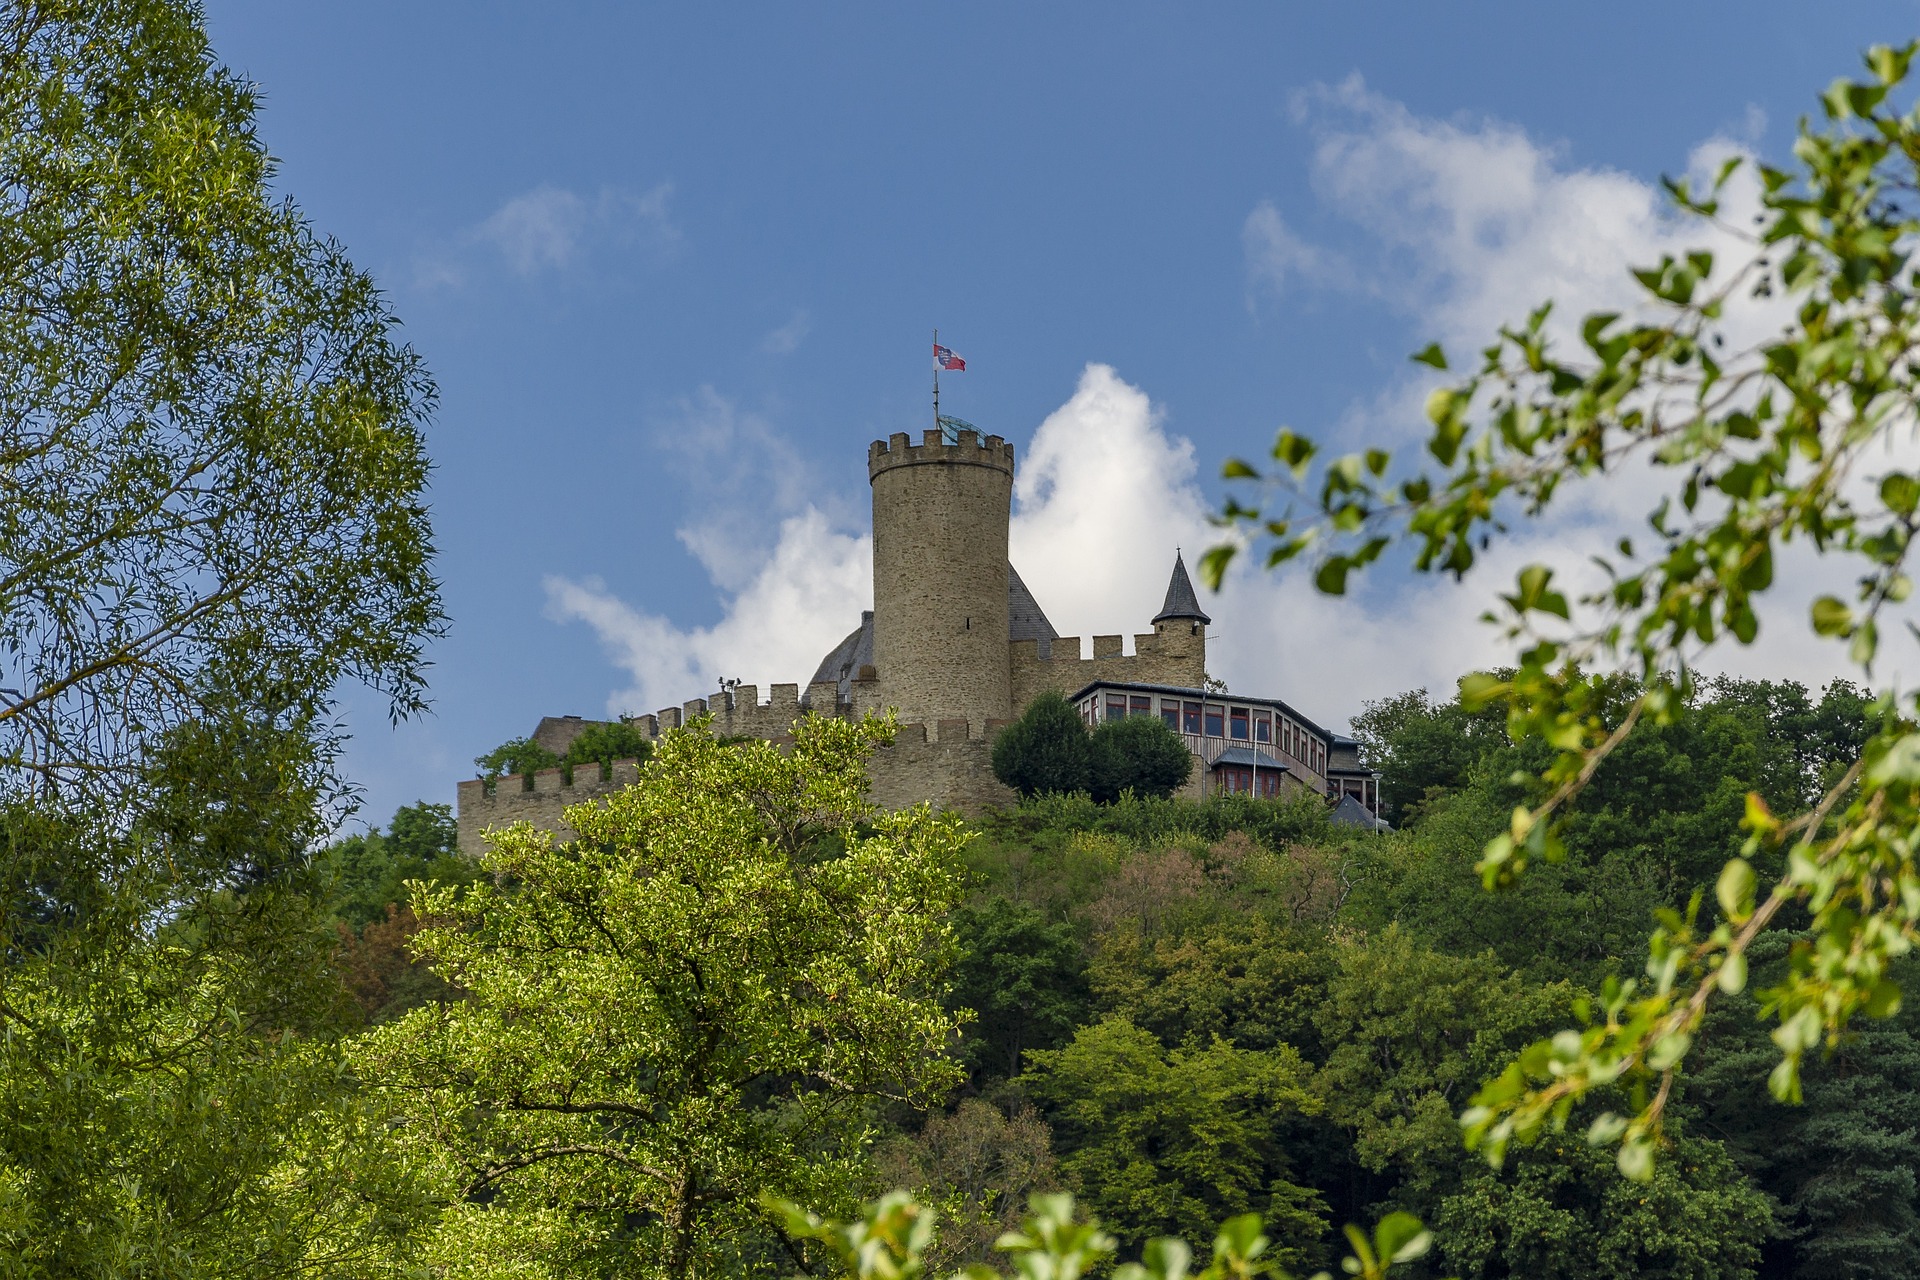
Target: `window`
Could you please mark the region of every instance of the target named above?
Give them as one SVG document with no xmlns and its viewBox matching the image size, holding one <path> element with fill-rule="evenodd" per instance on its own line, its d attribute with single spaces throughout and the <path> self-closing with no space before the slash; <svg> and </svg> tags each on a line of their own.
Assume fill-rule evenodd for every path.
<svg viewBox="0 0 1920 1280">
<path fill-rule="evenodd" d="M 1131 695 L 1130 700 L 1130 714 L 1137 716 L 1146 716 L 1151 714 L 1152 706 L 1152 699 L 1145 695 Z"/>
<path fill-rule="evenodd" d="M 1243 707 L 1235 707 L 1230 710 L 1230 736 L 1243 741 L 1249 739 L 1249 710 Z"/>
<path fill-rule="evenodd" d="M 1106 700 L 1106 720 L 1113 720 L 1125 718 L 1127 711 L 1127 699 L 1121 695 L 1109 695 Z"/>
<path fill-rule="evenodd" d="M 1260 711 L 1253 714 L 1253 734 L 1255 742 L 1266 743 L 1271 742 L 1271 718 L 1268 712 Z"/>
<path fill-rule="evenodd" d="M 1209 704 L 1205 707 L 1204 728 L 1205 735 L 1209 737 L 1223 737 L 1225 732 L 1225 722 L 1224 707 Z"/>
<path fill-rule="evenodd" d="M 1169 728 L 1179 732 L 1181 726 L 1180 701 L 1172 699 L 1163 699 L 1161 705 L 1161 712 L 1162 718 Z"/>
<path fill-rule="evenodd" d="M 1182 704 L 1183 732 L 1193 735 L 1200 735 L 1202 728 L 1202 711 L 1200 703 L 1188 701 Z"/>
</svg>

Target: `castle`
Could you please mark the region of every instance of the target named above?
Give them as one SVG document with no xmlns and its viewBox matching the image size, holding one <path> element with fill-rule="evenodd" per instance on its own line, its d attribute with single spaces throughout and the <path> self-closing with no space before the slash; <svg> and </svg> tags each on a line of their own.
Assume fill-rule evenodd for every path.
<svg viewBox="0 0 1920 1280">
<path fill-rule="evenodd" d="M 808 685 L 773 684 L 764 703 L 757 686 L 743 684 L 627 721 L 652 738 L 697 716 L 710 716 L 714 733 L 782 740 L 803 713 L 852 717 L 893 708 L 901 721 L 899 735 L 869 766 L 873 800 L 890 809 L 924 801 L 968 812 L 1013 802 L 1014 795 L 994 778 L 990 761 L 993 737 L 1038 694 L 1051 690 L 1070 698 L 1089 725 L 1125 715 L 1158 715 L 1183 736 L 1197 761 L 1186 795 L 1317 793 L 1337 805 L 1336 818 L 1364 827 L 1377 825 L 1377 776 L 1360 765 L 1355 742 L 1322 729 L 1280 699 L 1227 695 L 1206 673 L 1206 615 L 1177 553 L 1163 607 L 1128 651 L 1122 635 L 1094 635 L 1088 657 L 1078 637 L 1060 637 L 1008 559 L 1014 446 L 949 417 L 917 444 L 904 432 L 869 445 L 868 468 L 872 494 L 874 609 L 821 662 Z M 458 794 L 460 845 L 475 850 L 486 828 L 522 819 L 562 831 L 561 808 L 616 791 L 637 776 L 634 762 L 622 761 L 603 771 L 596 767 L 461 782 Z M 558 754 L 590 723 L 577 717 L 547 717 L 533 737 Z"/>
</svg>

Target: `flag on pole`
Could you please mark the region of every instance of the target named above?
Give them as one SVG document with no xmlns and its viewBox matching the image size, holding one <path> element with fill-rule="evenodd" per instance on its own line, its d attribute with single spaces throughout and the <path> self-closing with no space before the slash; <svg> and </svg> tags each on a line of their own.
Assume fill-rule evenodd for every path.
<svg viewBox="0 0 1920 1280">
<path fill-rule="evenodd" d="M 934 359 L 938 368 L 950 371 L 964 371 L 966 367 L 965 360 L 946 347 L 936 343 L 933 346 Z"/>
</svg>

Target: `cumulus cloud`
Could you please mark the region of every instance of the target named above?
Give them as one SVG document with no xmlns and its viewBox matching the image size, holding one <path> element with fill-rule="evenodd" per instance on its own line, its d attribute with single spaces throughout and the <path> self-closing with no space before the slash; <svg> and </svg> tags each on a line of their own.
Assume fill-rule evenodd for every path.
<svg viewBox="0 0 1920 1280">
<path fill-rule="evenodd" d="M 564 270 L 582 259 L 593 246 L 643 247 L 655 252 L 667 252 L 682 236 L 667 212 L 672 185 L 663 183 L 642 194 L 607 186 L 590 196 L 546 183 L 510 198 L 487 217 L 453 236 L 450 243 L 418 257 L 413 274 L 417 287 L 453 287 L 465 283 L 475 269 L 496 264 L 523 278 Z"/>
</svg>

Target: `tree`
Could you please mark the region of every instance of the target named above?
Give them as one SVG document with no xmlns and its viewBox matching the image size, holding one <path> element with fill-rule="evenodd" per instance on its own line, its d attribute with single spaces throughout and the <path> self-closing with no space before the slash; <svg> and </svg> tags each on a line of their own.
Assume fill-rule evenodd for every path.
<svg viewBox="0 0 1920 1280">
<path fill-rule="evenodd" d="M 1091 779 L 1091 762 L 1087 731 L 1078 712 L 1059 693 L 1048 691 L 1033 699 L 1019 719 L 1001 731 L 993 746 L 992 763 L 996 778 L 1025 797 L 1051 793 L 1068 793 L 1088 790 Z"/>
<path fill-rule="evenodd" d="M 131 831 L 116 831 L 95 819 L 17 803 L 0 809 L 0 876 L 41 890 L 10 897 L 0 980 L 0 1275 L 192 1277 L 283 1274 L 356 1275 L 409 1260 L 409 1234 L 426 1214 L 418 1167 L 353 1086 L 332 1031 L 340 1024 L 342 992 L 328 961 L 334 942 L 313 868 L 296 858 L 317 828 L 313 794 L 288 784 L 274 743 L 192 738 L 153 762 L 141 788 L 149 806 Z M 258 875 L 211 879 L 205 868 L 250 866 Z"/>
<path fill-rule="evenodd" d="M 1084 965 L 1073 929 L 1064 923 L 1049 922 L 1040 911 L 995 896 L 957 910 L 953 924 L 960 952 L 953 971 L 952 1004 L 975 1014 L 965 1053 L 976 1072 L 1012 1077 L 1020 1073 L 1024 1053 L 1032 1049 L 1053 1047 L 1068 1037 L 1089 1008 Z"/>
<path fill-rule="evenodd" d="M 417 878 L 461 882 L 473 877 L 472 863 L 457 854 L 457 829 L 450 805 L 421 803 L 397 809 L 384 835 L 377 827 L 336 841 L 321 855 L 331 871 L 334 912 L 354 930 L 387 918 L 388 907 L 407 901 L 406 883 Z"/>
<path fill-rule="evenodd" d="M 562 757 L 527 737 L 510 740 L 475 758 L 474 764 L 481 770 L 483 778 L 491 781 L 505 774 L 529 774 L 561 766 Z"/>
<path fill-rule="evenodd" d="M 355 678 L 385 695 L 395 716 L 423 707 L 423 646 L 442 626 L 426 505 L 422 426 L 435 389 L 371 280 L 270 190 L 273 163 L 255 131 L 256 92 L 211 58 L 197 5 L 185 0 L 108 0 L 95 4 L 29 3 L 8 8 L 0 33 L 0 529 L 0 793 L 96 801 L 138 782 L 145 752 L 183 723 L 252 714 L 332 741 L 325 710 L 338 683 Z"/>
<path fill-rule="evenodd" d="M 423 707 L 423 646 L 442 626 L 424 492 L 428 468 L 421 433 L 435 390 L 370 279 L 271 190 L 272 163 L 254 128 L 255 93 L 211 56 L 197 4 L 180 0 L 11 4 L 0 17 L 0 663 L 0 1233 L 0 1270 L 9 1275 L 357 1274 L 409 1260 L 404 1236 L 422 1207 L 409 1163 L 367 1113 L 333 1039 L 343 1011 L 314 849 L 348 797 L 336 774 L 332 698 L 347 679 L 376 689 L 397 716 Z"/>
<path fill-rule="evenodd" d="M 563 759 L 569 765 L 596 763 L 606 765 L 617 759 L 631 759 L 644 762 L 652 751 L 652 741 L 635 726 L 625 721 L 591 724 L 572 740 Z"/>
<path fill-rule="evenodd" d="M 1285 1131 L 1288 1119 L 1317 1113 L 1320 1104 L 1307 1087 L 1309 1068 L 1286 1045 L 1264 1053 L 1242 1050 L 1219 1038 L 1168 1051 L 1150 1034 L 1117 1015 L 1082 1029 L 1060 1050 L 1033 1053 L 1028 1079 L 1034 1093 L 1045 1105 L 1062 1153 L 1061 1168 L 1123 1241 L 1137 1244 L 1158 1233 L 1200 1237 L 1224 1216 L 1260 1212 L 1277 1239 L 1276 1260 L 1289 1267 L 1314 1258 L 1326 1228 L 1325 1205 L 1316 1192 L 1289 1181 Z"/>
<path fill-rule="evenodd" d="M 441 1162 L 457 1206 L 443 1222 L 440 1257 L 538 1256 L 548 1265 L 617 1265 L 625 1274 L 705 1275 L 754 1241 L 754 1199 L 766 1191 L 825 1205 L 848 1204 L 863 1171 L 868 1107 L 887 1098 L 926 1106 L 961 1076 L 944 1052 L 958 1026 L 937 999 L 952 945 L 944 918 L 960 890 L 958 820 L 921 808 L 882 814 L 864 801 L 866 756 L 892 735 L 890 722 L 808 718 L 799 723 L 790 755 L 769 743 L 719 744 L 699 725 L 666 734 L 635 786 L 566 814 L 579 840 L 566 846 L 524 824 L 494 834 L 481 864 L 492 876 L 463 890 L 422 888 L 411 905 L 429 925 L 413 944 L 467 998 L 419 1009 L 370 1033 L 357 1050 L 361 1068 L 394 1098 L 394 1121 Z"/>
<path fill-rule="evenodd" d="M 1486 841 L 1479 868 L 1490 888 L 1564 855 L 1571 812 L 1604 763 L 1645 724 L 1671 723 L 1712 645 L 1754 641 L 1779 549 L 1801 541 L 1831 582 L 1855 578 L 1852 602 L 1826 594 L 1811 603 L 1812 631 L 1845 643 L 1848 657 L 1870 680 L 1884 622 L 1913 589 L 1907 563 L 1920 520 L 1920 478 L 1899 463 L 1920 390 L 1920 287 L 1910 253 L 1920 220 L 1920 118 L 1892 106 L 1917 47 L 1869 49 L 1865 80 L 1836 82 L 1822 97 L 1823 124 L 1803 124 L 1790 168 L 1729 158 L 1706 190 L 1670 182 L 1677 209 L 1734 249 L 1731 255 L 1694 251 L 1633 272 L 1644 292 L 1635 316 L 1592 313 L 1573 331 L 1550 326 L 1550 304 L 1498 334 L 1473 374 L 1431 394 L 1426 452 L 1439 469 L 1395 472 L 1392 453 L 1376 449 L 1327 462 L 1312 496 L 1303 487 L 1317 447 L 1286 429 L 1270 450 L 1282 486 L 1302 495 L 1306 510 L 1233 500 L 1224 515 L 1253 529 L 1272 566 L 1314 551 L 1316 586 L 1333 594 L 1403 536 L 1420 571 L 1463 574 L 1517 513 L 1536 517 L 1577 482 L 1642 464 L 1662 489 L 1645 534 L 1622 538 L 1600 565 L 1605 584 L 1571 600 L 1547 563 L 1524 567 L 1498 613 L 1518 653 L 1512 674 L 1473 676 L 1461 686 L 1467 706 L 1504 705 L 1509 736 L 1543 743 L 1548 757 L 1505 830 Z M 1862 749 L 1812 806 L 1779 814 L 1756 792 L 1744 804 L 1747 841 L 1715 877 L 1712 911 L 1669 910 L 1651 940 L 1647 983 L 1610 981 L 1580 1028 L 1533 1045 L 1482 1091 L 1464 1117 L 1469 1137 L 1497 1162 L 1510 1142 L 1535 1140 L 1567 1123 L 1575 1104 L 1627 1081 L 1643 1088 L 1629 1114 L 1593 1116 L 1588 1138 L 1617 1148 L 1621 1171 L 1649 1179 L 1673 1085 L 1715 995 L 1745 988 L 1748 948 L 1791 907 L 1808 912 L 1812 936 L 1766 999 L 1780 1055 L 1768 1083 L 1778 1099 L 1798 1100 L 1802 1059 L 1820 1044 L 1834 1045 L 1853 1018 L 1894 1012 L 1902 994 L 1888 970 L 1920 927 L 1920 874 L 1909 833 L 1920 823 L 1920 704 L 1884 686 Z M 1215 586 L 1237 548 L 1214 549 L 1201 566 Z M 1436 344 L 1415 358 L 1443 371 L 1449 360 Z M 1257 467 L 1234 460 L 1227 475 L 1260 481 Z"/>
<path fill-rule="evenodd" d="M 1364 711 L 1351 722 L 1368 765 L 1381 771 L 1382 816 L 1396 826 L 1406 825 L 1421 803 L 1436 792 L 1456 789 L 1463 784 L 1470 769 L 1490 751 L 1506 744 L 1504 718 L 1491 708 L 1469 713 L 1456 698 L 1437 705 L 1424 689 L 1366 703 Z"/>
<path fill-rule="evenodd" d="M 572 739 L 565 754 L 557 754 L 529 738 L 511 739 L 474 760 L 486 780 L 491 781 L 505 774 L 530 774 L 554 767 L 567 768 L 570 777 L 573 766 L 590 763 L 605 765 L 620 759 L 646 760 L 652 749 L 652 741 L 630 722 L 620 721 L 590 724 Z"/>
<path fill-rule="evenodd" d="M 1094 800 L 1110 804 L 1128 790 L 1141 797 L 1168 798 L 1190 778 L 1194 760 L 1180 735 L 1155 716 L 1133 716 L 1104 722 L 1091 734 L 1089 780 Z"/>
</svg>

